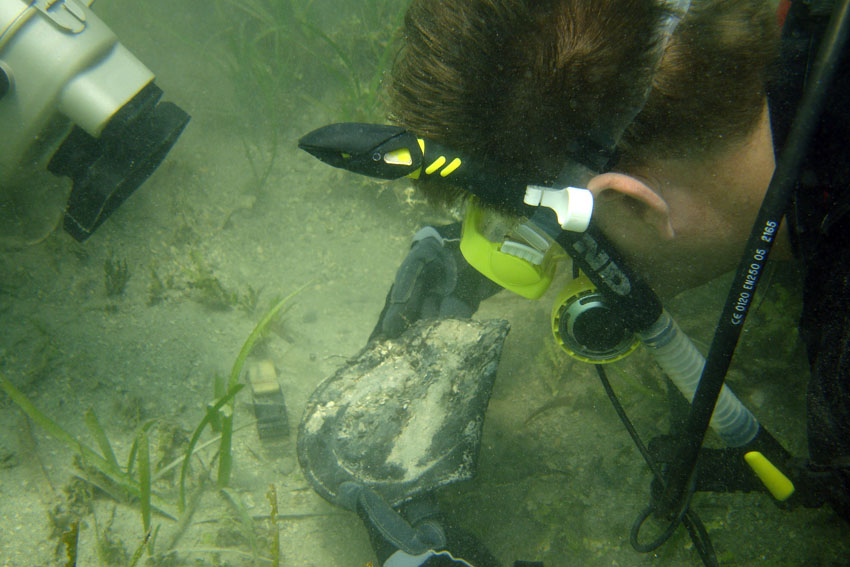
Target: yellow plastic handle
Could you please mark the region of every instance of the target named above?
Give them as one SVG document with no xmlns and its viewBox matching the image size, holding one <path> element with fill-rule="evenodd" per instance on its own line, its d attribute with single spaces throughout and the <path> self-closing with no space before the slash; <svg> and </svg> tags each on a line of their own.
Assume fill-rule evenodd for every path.
<svg viewBox="0 0 850 567">
<path fill-rule="evenodd" d="M 785 501 L 794 493 L 795 489 L 793 484 L 790 479 L 786 476 L 762 454 L 756 451 L 752 451 L 744 454 L 744 459 L 775 499 L 779 501 Z"/>
</svg>

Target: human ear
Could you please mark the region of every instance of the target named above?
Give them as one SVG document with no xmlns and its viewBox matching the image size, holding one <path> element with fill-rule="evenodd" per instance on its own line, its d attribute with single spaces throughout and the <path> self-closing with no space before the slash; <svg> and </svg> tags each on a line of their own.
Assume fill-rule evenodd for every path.
<svg viewBox="0 0 850 567">
<path fill-rule="evenodd" d="M 589 181 L 587 188 L 594 195 L 594 199 L 601 203 L 620 201 L 620 205 L 636 211 L 638 216 L 664 239 L 672 239 L 675 235 L 672 225 L 669 205 L 660 195 L 645 183 L 632 176 L 620 173 L 605 173 L 596 176 Z"/>
</svg>

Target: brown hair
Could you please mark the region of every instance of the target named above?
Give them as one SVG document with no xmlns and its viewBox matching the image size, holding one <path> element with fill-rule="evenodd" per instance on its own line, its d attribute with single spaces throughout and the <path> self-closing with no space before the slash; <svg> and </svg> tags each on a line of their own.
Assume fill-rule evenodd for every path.
<svg viewBox="0 0 850 567">
<path fill-rule="evenodd" d="M 662 3 L 654 0 L 413 0 L 405 17 L 404 46 L 394 66 L 389 92 L 392 120 L 422 136 L 476 156 L 501 162 L 539 182 L 549 180 L 559 171 L 570 143 L 596 129 L 600 121 L 627 111 L 635 97 L 643 98 L 645 78 L 653 69 L 657 55 L 658 29 L 666 13 Z M 690 11 L 680 24 L 656 70 L 647 104 L 620 140 L 619 149 L 634 162 L 649 156 L 664 157 L 693 155 L 701 151 L 713 151 L 750 133 L 757 123 L 763 107 L 765 74 L 776 52 L 777 28 L 768 2 L 761 0 L 693 0 Z M 450 199 L 452 194 L 423 187 L 431 198 Z"/>
</svg>

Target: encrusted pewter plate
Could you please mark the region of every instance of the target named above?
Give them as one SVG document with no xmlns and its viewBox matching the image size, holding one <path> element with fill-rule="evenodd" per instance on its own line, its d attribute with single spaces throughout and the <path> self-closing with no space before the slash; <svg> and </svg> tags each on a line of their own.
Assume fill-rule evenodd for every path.
<svg viewBox="0 0 850 567">
<path fill-rule="evenodd" d="M 302 469 L 316 491 L 330 502 L 340 504 L 337 491 L 342 482 L 353 481 L 374 489 L 391 505 L 397 505 L 414 496 L 454 482 L 471 478 L 474 474 L 484 416 L 509 324 L 503 320 L 482 321 L 443 319 L 417 323 L 395 340 L 370 343 L 356 357 L 319 385 L 308 402 L 298 431 L 297 452 Z"/>
</svg>

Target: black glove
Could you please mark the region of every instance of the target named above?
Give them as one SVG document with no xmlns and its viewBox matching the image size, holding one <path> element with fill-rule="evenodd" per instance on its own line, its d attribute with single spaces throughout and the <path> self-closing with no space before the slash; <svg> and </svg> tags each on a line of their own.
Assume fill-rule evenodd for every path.
<svg viewBox="0 0 850 567">
<path fill-rule="evenodd" d="M 432 318 L 466 318 L 474 314 L 482 300 L 498 292 L 502 288 L 471 267 L 462 256 L 459 247 L 461 222 L 438 228 L 427 226 L 418 231 L 414 237 L 409 253 L 398 270 L 375 329 L 370 336 L 370 340 L 397 337 L 417 320 Z"/>
<path fill-rule="evenodd" d="M 346 508 L 355 509 L 367 530 L 374 551 L 382 567 L 498 567 L 499 563 L 475 536 L 451 524 L 440 514 L 436 500 L 432 494 L 419 495 L 397 509 L 391 508 L 375 491 L 352 482 L 346 482 L 340 488 L 340 494 Z"/>
</svg>

